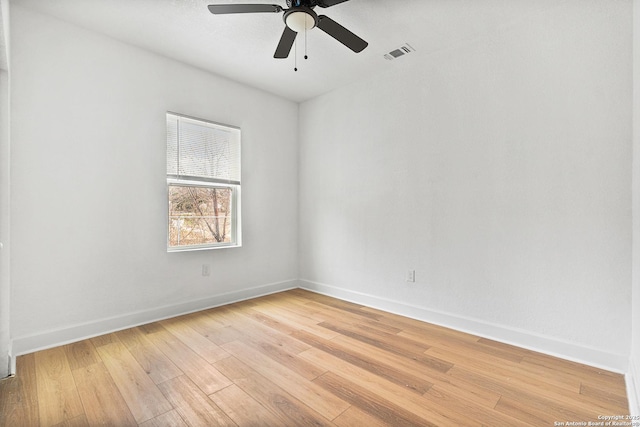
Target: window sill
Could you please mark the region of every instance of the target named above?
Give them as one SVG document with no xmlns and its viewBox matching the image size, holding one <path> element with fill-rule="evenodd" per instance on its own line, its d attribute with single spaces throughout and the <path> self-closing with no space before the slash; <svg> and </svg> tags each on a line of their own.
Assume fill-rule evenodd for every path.
<svg viewBox="0 0 640 427">
<path fill-rule="evenodd" d="M 195 247 L 189 247 L 167 248 L 167 253 L 184 252 L 200 251 L 211 250 L 225 249 L 234 248 L 238 248 L 242 247 L 242 244 L 231 244 L 227 245 L 205 246 L 199 247 L 201 246 Z"/>
</svg>

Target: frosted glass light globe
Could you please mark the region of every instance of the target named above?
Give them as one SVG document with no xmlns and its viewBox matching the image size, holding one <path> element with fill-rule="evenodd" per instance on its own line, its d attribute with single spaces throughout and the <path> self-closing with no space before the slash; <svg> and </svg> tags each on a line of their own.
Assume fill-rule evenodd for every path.
<svg viewBox="0 0 640 427">
<path fill-rule="evenodd" d="M 311 29 L 315 27 L 315 20 L 312 16 L 305 12 L 299 11 L 288 14 L 286 18 L 286 25 L 292 30 L 298 33 Z"/>
</svg>

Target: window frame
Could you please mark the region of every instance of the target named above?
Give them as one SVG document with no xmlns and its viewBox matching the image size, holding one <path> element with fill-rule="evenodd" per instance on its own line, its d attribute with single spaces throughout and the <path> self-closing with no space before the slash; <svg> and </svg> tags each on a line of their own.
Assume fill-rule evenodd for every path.
<svg viewBox="0 0 640 427">
<path fill-rule="evenodd" d="M 169 174 L 167 170 L 166 179 L 166 184 L 165 199 L 166 207 L 165 212 L 167 213 L 166 222 L 166 242 L 167 252 L 183 252 L 242 247 L 241 206 L 241 183 L 213 181 L 207 178 L 202 178 L 189 176 L 182 179 L 178 176 Z M 206 188 L 213 189 L 229 189 L 231 192 L 231 221 L 230 242 L 219 242 L 193 245 L 175 246 L 171 246 L 170 241 L 171 225 L 170 186 Z M 237 131 L 238 147 L 241 152 L 241 133 L 239 127 L 232 126 L 184 115 L 168 111 L 164 117 L 169 118 L 170 115 L 181 119 L 185 119 L 191 122 L 199 122 L 208 127 L 221 128 L 224 130 L 230 130 Z M 238 167 L 241 169 L 241 153 Z M 168 144 L 168 135 L 166 135 L 167 141 Z"/>
</svg>

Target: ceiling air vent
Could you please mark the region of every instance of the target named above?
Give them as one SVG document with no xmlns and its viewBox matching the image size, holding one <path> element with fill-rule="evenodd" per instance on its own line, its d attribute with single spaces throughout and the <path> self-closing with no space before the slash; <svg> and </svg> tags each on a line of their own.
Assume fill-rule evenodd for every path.
<svg viewBox="0 0 640 427">
<path fill-rule="evenodd" d="M 412 52 L 416 51 L 415 50 L 412 46 L 407 43 L 400 47 L 384 55 L 385 59 L 389 60 L 393 60 Z"/>
</svg>

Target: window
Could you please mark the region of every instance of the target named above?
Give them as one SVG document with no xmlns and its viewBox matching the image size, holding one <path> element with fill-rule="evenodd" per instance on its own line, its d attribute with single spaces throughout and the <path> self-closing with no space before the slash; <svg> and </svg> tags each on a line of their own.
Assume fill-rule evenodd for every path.
<svg viewBox="0 0 640 427">
<path fill-rule="evenodd" d="M 167 113 L 167 172 L 168 224 L 167 251 L 176 251 L 241 246 L 240 216 L 240 129 L 171 113 Z"/>
</svg>

